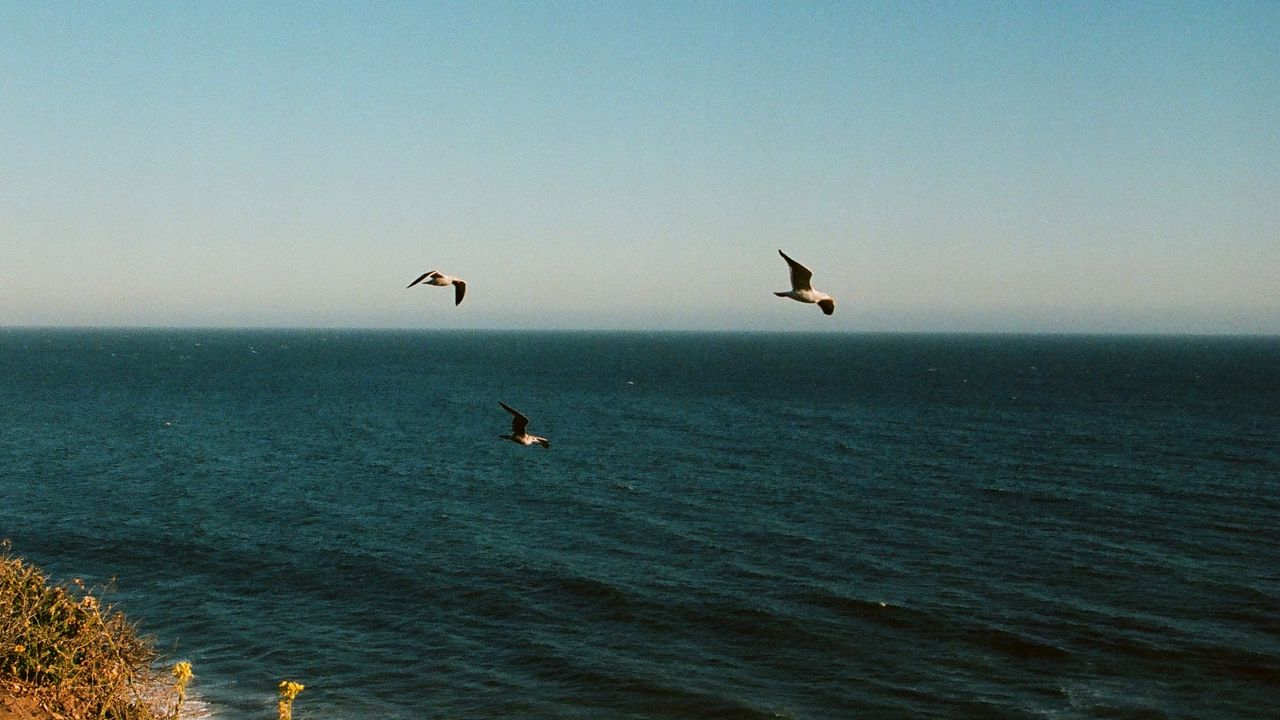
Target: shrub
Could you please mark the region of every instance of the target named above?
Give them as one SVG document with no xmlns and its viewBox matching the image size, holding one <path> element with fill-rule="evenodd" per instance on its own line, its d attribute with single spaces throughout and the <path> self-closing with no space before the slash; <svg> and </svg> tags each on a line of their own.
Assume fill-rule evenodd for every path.
<svg viewBox="0 0 1280 720">
<path fill-rule="evenodd" d="M 157 716 L 144 697 L 153 676 L 150 669 L 156 655 L 148 638 L 142 637 L 118 610 L 101 604 L 102 590 L 86 589 L 79 579 L 66 586 L 54 585 L 40 569 L 11 554 L 8 542 L 0 544 L 0 679 L 18 682 L 26 691 L 40 695 L 42 704 L 60 715 L 128 720 L 153 720 Z"/>
</svg>

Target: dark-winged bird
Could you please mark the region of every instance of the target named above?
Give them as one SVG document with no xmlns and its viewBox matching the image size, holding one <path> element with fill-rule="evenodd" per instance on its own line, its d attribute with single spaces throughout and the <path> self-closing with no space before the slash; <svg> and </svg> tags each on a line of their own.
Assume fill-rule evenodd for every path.
<svg viewBox="0 0 1280 720">
<path fill-rule="evenodd" d="M 816 303 L 827 316 L 833 314 L 835 306 L 835 299 L 828 294 L 813 289 L 811 284 L 812 272 L 806 267 L 795 261 L 779 250 L 779 253 L 789 265 L 792 290 L 775 292 L 776 296 L 789 298 L 804 303 Z"/>
<path fill-rule="evenodd" d="M 500 437 L 525 446 L 537 444 L 544 448 L 549 448 L 549 441 L 544 437 L 529 434 L 526 430 L 529 420 L 525 415 L 500 401 L 500 405 L 513 416 L 512 423 L 512 431 L 510 435 L 501 435 Z"/>
<path fill-rule="evenodd" d="M 466 283 L 461 279 L 445 275 L 434 270 L 424 273 L 407 286 L 406 289 L 410 288 L 421 283 L 434 286 L 444 286 L 453 285 L 455 289 L 455 306 L 461 303 L 466 291 Z"/>
</svg>

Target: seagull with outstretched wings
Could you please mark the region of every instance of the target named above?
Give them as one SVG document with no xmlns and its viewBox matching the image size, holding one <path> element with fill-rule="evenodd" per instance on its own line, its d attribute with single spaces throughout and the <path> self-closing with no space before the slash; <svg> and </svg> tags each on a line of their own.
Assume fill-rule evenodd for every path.
<svg viewBox="0 0 1280 720">
<path fill-rule="evenodd" d="M 826 315 L 832 315 L 835 307 L 835 301 L 833 297 L 823 292 L 813 289 L 811 283 L 812 271 L 794 260 L 780 250 L 779 253 L 788 264 L 790 272 L 791 290 L 773 292 L 776 296 L 789 298 L 804 303 L 817 304 Z"/>
<path fill-rule="evenodd" d="M 529 434 L 526 430 L 529 420 L 525 415 L 500 401 L 500 405 L 513 416 L 512 421 L 512 430 L 510 435 L 501 435 L 500 437 L 525 446 L 537 444 L 544 448 L 549 448 L 549 442 L 547 438 Z"/>
<path fill-rule="evenodd" d="M 444 286 L 453 285 L 455 289 L 455 306 L 461 303 L 466 291 L 466 283 L 459 278 L 452 277 L 434 270 L 422 274 L 405 288 L 411 288 L 421 283 L 425 285 L 440 286 Z"/>
</svg>

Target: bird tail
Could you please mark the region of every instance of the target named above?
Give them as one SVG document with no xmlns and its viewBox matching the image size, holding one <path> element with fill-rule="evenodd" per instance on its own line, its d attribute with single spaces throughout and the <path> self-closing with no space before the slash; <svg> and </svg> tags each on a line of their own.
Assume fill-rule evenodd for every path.
<svg viewBox="0 0 1280 720">
<path fill-rule="evenodd" d="M 788 296 L 787 292 L 782 292 L 776 291 L 772 294 L 774 294 L 779 297 L 786 297 Z"/>
</svg>

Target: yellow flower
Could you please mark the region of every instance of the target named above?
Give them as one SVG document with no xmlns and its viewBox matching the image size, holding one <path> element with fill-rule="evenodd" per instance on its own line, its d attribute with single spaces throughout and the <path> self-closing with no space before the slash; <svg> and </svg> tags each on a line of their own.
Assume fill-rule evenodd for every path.
<svg viewBox="0 0 1280 720">
<path fill-rule="evenodd" d="M 185 688 L 192 678 L 193 675 L 190 662 L 184 661 L 177 663 L 173 666 L 172 673 L 176 680 L 176 694 L 177 696 L 172 715 L 176 719 L 180 714 L 180 709 L 185 699 Z"/>
<path fill-rule="evenodd" d="M 304 688 L 302 684 L 291 681 L 281 681 L 279 687 L 280 699 L 277 705 L 279 720 L 292 720 L 292 715 L 291 711 L 293 702 L 296 697 Z"/>
<path fill-rule="evenodd" d="M 26 649 L 25 645 L 19 644 L 13 645 L 13 651 L 16 653 L 24 653 Z"/>
</svg>

